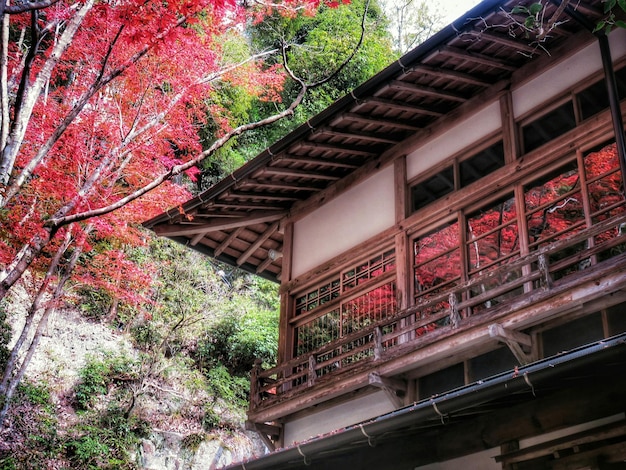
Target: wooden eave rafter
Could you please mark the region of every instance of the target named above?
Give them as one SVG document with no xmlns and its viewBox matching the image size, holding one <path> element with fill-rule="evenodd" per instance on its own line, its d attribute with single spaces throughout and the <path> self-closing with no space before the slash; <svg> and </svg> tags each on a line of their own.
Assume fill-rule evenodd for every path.
<svg viewBox="0 0 626 470">
<path fill-rule="evenodd" d="M 360 166 L 352 161 L 344 159 L 332 158 L 334 159 L 318 158 L 289 154 L 283 154 L 276 159 L 281 160 L 295 162 L 305 165 L 327 166 L 330 167 L 341 168 L 353 170 Z"/>
<path fill-rule="evenodd" d="M 353 139 L 384 144 L 394 144 L 398 142 L 396 139 L 391 138 L 387 135 L 377 135 L 374 133 L 369 133 L 346 130 L 337 130 L 330 128 L 322 128 L 316 131 L 316 133 L 323 135 L 348 139 Z"/>
<path fill-rule="evenodd" d="M 483 40 L 504 46 L 508 48 L 517 49 L 518 51 L 530 54 L 538 53 L 537 47 L 531 45 L 525 42 L 517 40 L 511 37 L 483 31 L 475 31 L 470 34 L 479 40 Z"/>
<path fill-rule="evenodd" d="M 462 96 L 456 93 L 418 85 L 398 80 L 393 80 L 387 85 L 389 89 L 404 91 L 414 95 L 420 95 L 437 98 L 449 101 L 458 102 L 462 103 L 467 101 L 467 97 Z"/>
<path fill-rule="evenodd" d="M 504 60 L 483 54 L 470 51 L 451 46 L 444 46 L 439 52 L 446 56 L 456 58 L 473 63 L 486 66 L 492 68 L 501 69 L 508 72 L 513 72 L 519 68 Z"/>
<path fill-rule="evenodd" d="M 256 241 L 252 243 L 249 247 L 237 260 L 237 265 L 240 266 L 247 261 L 262 244 L 279 229 L 279 222 L 275 222 L 267 228 L 264 232 L 257 237 Z"/>
<path fill-rule="evenodd" d="M 245 217 L 228 221 L 218 220 L 214 222 L 202 224 L 180 224 L 182 223 L 155 226 L 154 230 L 157 235 L 170 237 L 189 236 L 193 235 L 204 234 L 215 231 L 220 231 L 269 222 L 278 220 L 286 216 L 286 212 L 268 212 L 260 211 L 256 213 L 250 213 Z"/>
<path fill-rule="evenodd" d="M 373 125 L 379 127 L 388 127 L 412 131 L 416 131 L 422 128 L 408 122 L 386 118 L 383 116 L 377 117 L 353 113 L 344 113 L 333 121 L 332 125 L 336 125 L 343 120 L 351 121 L 369 125 Z"/>
<path fill-rule="evenodd" d="M 285 177 L 296 177 L 304 179 L 317 180 L 337 181 L 341 178 L 336 175 L 322 173 L 320 172 L 314 172 L 286 167 L 282 167 L 272 166 L 273 167 L 268 167 L 260 171 L 260 174 L 265 175 L 279 175 Z"/>
<path fill-rule="evenodd" d="M 448 69 L 421 64 L 407 70 L 403 75 L 398 78 L 403 79 L 413 73 L 424 73 L 441 79 L 457 81 L 486 88 L 492 83 L 475 75 L 470 74 Z"/>
<path fill-rule="evenodd" d="M 434 109 L 405 102 L 394 101 L 394 100 L 377 97 L 374 97 L 364 100 L 360 106 L 357 106 L 357 110 L 367 104 L 373 104 L 381 107 L 418 114 L 439 117 L 445 113 Z"/>
<path fill-rule="evenodd" d="M 322 143 L 310 141 L 303 141 L 296 146 L 296 150 L 301 149 L 335 153 L 340 154 L 357 155 L 367 157 L 371 157 L 377 154 L 370 149 L 365 149 L 361 147 L 334 144 L 330 143 Z"/>
</svg>

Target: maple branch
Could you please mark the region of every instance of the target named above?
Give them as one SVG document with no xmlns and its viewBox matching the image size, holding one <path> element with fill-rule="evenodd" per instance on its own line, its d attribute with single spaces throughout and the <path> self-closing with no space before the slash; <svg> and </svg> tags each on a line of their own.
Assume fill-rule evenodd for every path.
<svg viewBox="0 0 626 470">
<path fill-rule="evenodd" d="M 0 42 L 2 48 L 0 52 L 0 118 L 1 122 L 0 129 L 0 149 L 4 148 L 5 146 L 9 131 L 9 109 L 8 62 L 9 21 L 9 16 L 2 15 L 2 22 L 0 26 Z M 0 1 L 0 12 L 4 7 L 6 1 Z"/>
<path fill-rule="evenodd" d="M 49 80 L 54 69 L 69 46 L 74 36 L 87 14 L 93 6 L 95 0 L 87 0 L 68 23 L 59 40 L 54 46 L 33 84 L 25 90 L 23 105 L 16 109 L 14 117 L 14 124 L 4 146 L 0 160 L 0 183 L 7 184 L 24 137 L 29 120 L 36 102 L 39 97 L 44 86 Z M 5 203 L 4 198 L 0 203 L 0 207 L 4 207 Z M 0 2 L 4 4 L 4 0 Z"/>
<path fill-rule="evenodd" d="M 173 166 L 170 170 L 157 177 L 144 186 L 113 203 L 103 207 L 69 215 L 55 215 L 48 220 L 45 225 L 49 227 L 59 228 L 70 223 L 86 220 L 90 218 L 104 215 L 119 209 L 136 200 L 175 176 L 197 165 L 220 149 L 233 138 L 245 132 L 271 124 L 293 114 L 295 110 L 301 103 L 307 93 L 311 88 L 320 86 L 332 79 L 344 68 L 354 56 L 362 44 L 365 33 L 365 23 L 369 0 L 366 4 L 362 18 L 360 37 L 354 49 L 345 61 L 336 68 L 333 72 L 323 79 L 309 84 L 295 75 L 288 65 L 286 53 L 286 44 L 282 47 L 283 66 L 290 77 L 300 85 L 300 90 L 289 106 L 282 111 L 263 119 L 250 123 L 244 124 L 232 129 L 220 138 L 214 141 L 212 145 L 196 157 L 182 164 Z M 241 62 L 246 64 L 248 60 Z M 227 71 L 221 71 L 222 75 Z"/>
<path fill-rule="evenodd" d="M 119 37 L 122 27 L 118 31 L 105 56 L 98 76 L 94 82 L 76 102 L 70 111 L 44 144 L 40 147 L 37 153 L 21 171 L 6 190 L 4 197 L 0 202 L 0 208 L 5 206 L 17 193 L 33 172 L 75 119 L 81 113 L 85 106 L 96 93 L 139 61 L 143 57 L 162 39 L 171 31 L 187 22 L 187 17 L 181 17 L 174 24 L 164 30 L 135 54 L 124 64 L 104 75 L 104 70 L 113 46 Z M 10 169 L 6 172 L 4 168 L 0 165 L 0 180 L 4 177 L 5 181 L 9 181 Z M 16 146 L 11 163 L 11 169 L 20 146 Z M 25 123 L 22 128 L 25 133 Z M 20 143 L 23 136 L 22 132 Z M 93 4 L 93 0 L 89 0 Z"/>
<path fill-rule="evenodd" d="M 8 5 L 4 6 L 4 11 L 0 10 L 0 13 L 4 14 L 5 13 L 9 15 L 14 14 L 18 14 L 36 10 L 45 9 L 55 4 L 60 0 L 43 0 L 45 1 L 34 2 L 30 2 L 22 3 L 15 5 Z M 4 0 L 2 3 L 4 4 Z"/>
<path fill-rule="evenodd" d="M 70 215 L 57 214 L 46 221 L 45 226 L 58 229 L 63 226 L 74 222 L 86 220 L 90 218 L 107 214 L 121 208 L 159 186 L 173 177 L 195 166 L 213 154 L 233 138 L 245 132 L 268 125 L 293 114 L 296 107 L 300 105 L 309 88 L 305 85 L 301 89 L 297 96 L 287 108 L 280 112 L 268 117 L 252 123 L 248 123 L 234 128 L 218 139 L 206 150 L 202 152 L 196 157 L 182 164 L 173 166 L 170 170 L 162 174 L 143 187 L 122 198 L 116 202 L 103 207 L 82 212 Z"/>
</svg>

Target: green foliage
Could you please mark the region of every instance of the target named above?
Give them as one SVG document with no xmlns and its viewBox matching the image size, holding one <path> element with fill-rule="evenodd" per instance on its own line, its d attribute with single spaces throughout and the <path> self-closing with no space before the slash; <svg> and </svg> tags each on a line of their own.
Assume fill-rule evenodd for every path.
<svg viewBox="0 0 626 470">
<path fill-rule="evenodd" d="M 250 27 L 248 31 L 253 50 L 260 51 L 280 48 L 284 44 L 289 44 L 288 53 L 289 65 L 298 76 L 309 83 L 324 79 L 332 74 L 352 53 L 358 43 L 365 6 L 365 0 L 355 0 L 332 9 L 322 3 L 314 17 L 301 10 L 295 17 L 287 17 L 277 13 Z M 396 55 L 392 51 L 390 37 L 386 29 L 387 21 L 377 2 L 372 0 L 368 6 L 365 22 L 366 35 L 357 53 L 343 70 L 322 86 L 311 89 L 303 104 L 296 109 L 292 118 L 280 120 L 272 125 L 249 132 L 233 141 L 233 145 L 222 150 L 218 157 L 204 167 L 203 175 L 211 175 L 205 179 L 215 182 L 217 178 L 224 176 L 280 139 L 312 116 L 322 111 L 335 101 L 363 83 L 390 63 Z M 246 112 L 250 120 L 254 121 L 276 110 L 280 103 L 256 100 L 248 103 L 250 107 Z M 298 91 L 298 86 L 288 80 L 282 93 L 282 103 L 289 103 Z M 203 182 L 202 189 L 209 185 Z M 233 161 L 239 166 L 232 166 Z"/>
<path fill-rule="evenodd" d="M 252 368 L 256 359 L 261 359 L 266 366 L 274 364 L 278 341 L 278 313 L 253 309 L 247 310 L 242 308 L 227 312 L 206 330 L 203 338 L 198 341 L 195 357 L 201 369 L 211 368 L 218 364 L 222 364 L 234 375 L 242 376 L 247 374 Z M 244 300 L 241 300 L 240 307 L 244 307 Z"/>
<path fill-rule="evenodd" d="M 34 384 L 28 381 L 21 381 L 18 387 L 19 391 L 19 395 L 33 405 L 45 407 L 50 412 L 52 407 L 50 392 L 47 386 Z"/>
<path fill-rule="evenodd" d="M 118 378 L 123 377 L 131 377 L 136 375 L 136 363 L 130 358 L 124 355 L 108 355 L 103 358 L 89 357 L 87 364 L 79 371 L 80 381 L 74 388 L 76 403 L 78 409 L 86 410 L 91 408 L 98 397 L 107 393 L 109 385 Z"/>
<path fill-rule="evenodd" d="M 65 441 L 65 453 L 72 463 L 72 468 L 83 469 L 131 469 L 136 468 L 129 450 L 135 448 L 141 439 L 149 435 L 151 428 L 148 422 L 134 416 L 127 417 L 125 411 L 114 405 L 101 413 L 93 413 L 87 416 L 84 423 L 79 424 L 71 430 L 72 436 Z"/>
<path fill-rule="evenodd" d="M 604 8 L 604 14 L 606 15 L 605 19 L 598 22 L 593 32 L 604 30 L 608 35 L 613 27 L 626 28 L 626 21 L 617 18 L 616 13 L 618 8 L 622 10 L 622 12 L 626 13 L 626 0 L 603 0 Z"/>
<path fill-rule="evenodd" d="M 219 398 L 231 406 L 240 407 L 245 407 L 247 403 L 249 384 L 249 380 L 245 377 L 237 377 L 232 375 L 225 366 L 219 364 L 207 370 L 206 374 L 208 382 L 208 390 L 214 397 Z"/>
<path fill-rule="evenodd" d="M 90 435 L 86 435 L 78 438 L 67 443 L 67 450 L 73 461 L 77 463 L 80 466 L 88 468 L 98 468 L 99 463 L 106 459 L 110 452 L 110 449 L 96 438 Z"/>
</svg>

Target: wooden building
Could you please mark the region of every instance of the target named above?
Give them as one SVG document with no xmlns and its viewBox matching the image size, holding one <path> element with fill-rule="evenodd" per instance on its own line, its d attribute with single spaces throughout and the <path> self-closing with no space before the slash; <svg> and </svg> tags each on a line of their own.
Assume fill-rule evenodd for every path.
<svg viewBox="0 0 626 470">
<path fill-rule="evenodd" d="M 252 371 L 249 423 L 275 450 L 257 459 L 231 465 L 232 469 L 342 468 L 423 469 L 626 469 L 626 225 L 624 117 L 626 104 L 626 30 L 591 33 L 604 12 L 601 0 L 546 3 L 532 32 L 518 1 L 487 0 L 201 195 L 183 205 L 185 216 L 176 208 L 145 223 L 151 229 L 213 257 L 280 283 L 281 307 L 279 362 L 274 369 Z"/>
</svg>

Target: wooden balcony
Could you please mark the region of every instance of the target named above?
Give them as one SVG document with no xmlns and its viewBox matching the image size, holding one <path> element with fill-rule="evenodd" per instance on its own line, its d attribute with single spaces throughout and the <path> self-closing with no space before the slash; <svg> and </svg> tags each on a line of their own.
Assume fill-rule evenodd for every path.
<svg viewBox="0 0 626 470">
<path fill-rule="evenodd" d="M 513 259 L 480 275 L 432 296 L 428 299 L 377 322 L 364 326 L 305 355 L 299 356 L 268 370 L 262 370 L 258 365 L 252 372 L 249 420 L 256 423 L 274 421 L 307 407 L 324 402 L 367 386 L 382 386 L 388 383 L 400 383 L 393 377 L 417 367 L 424 361 L 435 360 L 431 356 L 449 346 L 470 345 L 481 341 L 498 340 L 508 344 L 521 365 L 535 360 L 527 346 L 530 337 L 522 331 L 626 288 L 626 215 L 622 214 L 603 221 L 588 229 L 570 232 L 568 237 L 543 246 L 527 255 Z"/>
</svg>

